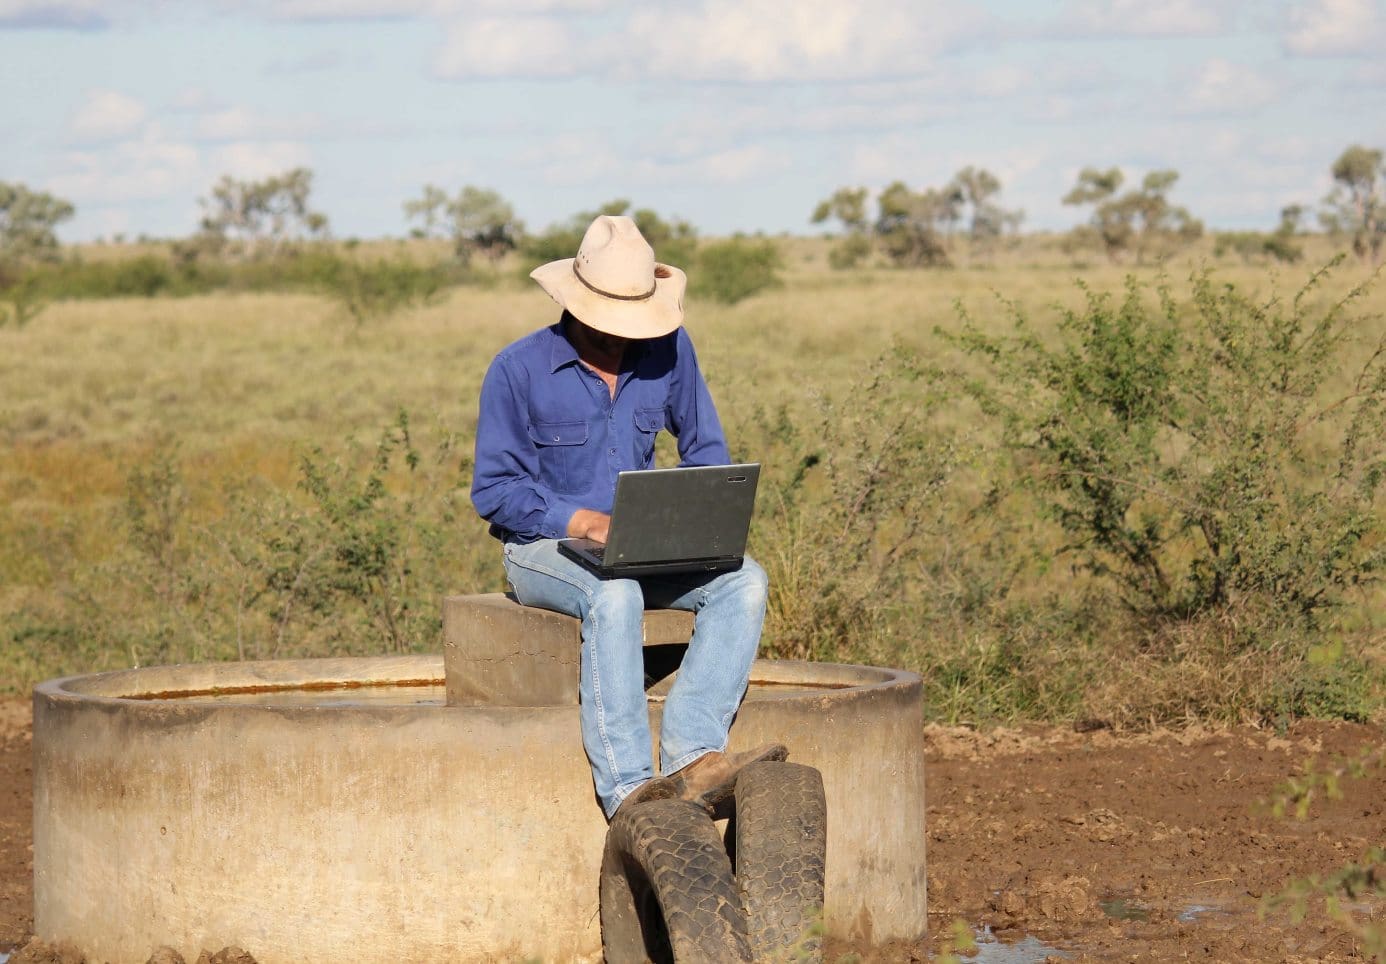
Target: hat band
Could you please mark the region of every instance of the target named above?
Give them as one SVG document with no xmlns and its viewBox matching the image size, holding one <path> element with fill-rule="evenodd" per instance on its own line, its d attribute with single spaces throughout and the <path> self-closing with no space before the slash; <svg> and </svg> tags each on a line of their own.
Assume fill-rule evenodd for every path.
<svg viewBox="0 0 1386 964">
<path fill-rule="evenodd" d="M 576 259 L 573 263 L 573 273 L 581 283 L 591 291 L 603 297 L 616 300 L 633 302 L 649 300 L 657 291 L 657 282 L 645 293 L 638 295 L 622 295 L 609 292 L 595 286 L 582 276 L 578 268 Z"/>
</svg>

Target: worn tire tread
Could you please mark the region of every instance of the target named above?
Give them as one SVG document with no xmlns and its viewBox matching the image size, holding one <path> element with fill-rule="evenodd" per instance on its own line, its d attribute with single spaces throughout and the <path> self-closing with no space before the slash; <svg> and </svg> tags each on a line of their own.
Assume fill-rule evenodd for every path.
<svg viewBox="0 0 1386 964">
<path fill-rule="evenodd" d="M 600 888 L 603 949 L 607 964 L 650 961 L 649 944 L 657 953 L 663 949 L 648 931 L 659 922 L 641 918 L 642 895 L 649 890 L 656 900 L 674 964 L 716 964 L 751 961 L 743 904 L 722 840 L 707 813 L 694 804 L 678 800 L 660 800 L 633 805 L 628 812 L 619 812 L 608 828 Z"/>
<path fill-rule="evenodd" d="M 821 932 L 826 856 L 827 813 L 821 773 L 811 766 L 784 762 L 766 762 L 749 765 L 738 775 L 736 787 L 734 844 L 736 861 L 736 881 L 744 904 L 753 960 L 757 961 L 822 961 Z"/>
</svg>

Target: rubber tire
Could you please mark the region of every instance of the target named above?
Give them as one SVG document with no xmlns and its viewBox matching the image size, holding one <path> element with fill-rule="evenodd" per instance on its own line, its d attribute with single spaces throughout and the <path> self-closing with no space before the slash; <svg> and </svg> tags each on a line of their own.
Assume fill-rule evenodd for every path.
<svg viewBox="0 0 1386 964">
<path fill-rule="evenodd" d="M 664 964 L 727 964 L 752 961 L 742 903 L 721 836 L 707 813 L 695 804 L 679 800 L 658 800 L 634 805 L 617 814 L 607 832 L 600 885 L 600 914 L 604 956 L 607 964 L 640 964 L 651 960 Z"/>
<path fill-rule="evenodd" d="M 827 828 L 826 804 L 821 773 L 813 767 L 787 762 L 763 762 L 747 766 L 736 778 L 733 838 L 736 879 L 744 905 L 754 961 L 821 961 Z"/>
</svg>

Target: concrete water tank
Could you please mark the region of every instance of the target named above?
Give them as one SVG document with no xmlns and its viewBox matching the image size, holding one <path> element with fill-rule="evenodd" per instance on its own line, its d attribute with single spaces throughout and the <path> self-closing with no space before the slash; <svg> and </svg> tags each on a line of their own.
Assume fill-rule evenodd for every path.
<svg viewBox="0 0 1386 964">
<path fill-rule="evenodd" d="M 264 964 L 304 960 L 415 961 L 577 960 L 600 957 L 597 883 L 606 824 L 593 795 L 577 724 L 577 621 L 490 594 L 445 601 L 445 655 L 227 663 L 146 668 L 48 681 L 34 690 L 34 890 L 36 935 L 72 941 L 94 960 L 143 963 L 158 945 L 170 945 L 191 959 L 201 950 L 239 944 Z M 734 749 L 774 739 L 789 745 L 792 759 L 822 770 L 829 814 L 825 922 L 828 934 L 871 942 L 920 938 L 926 929 L 921 683 L 913 673 L 872 667 L 760 660 L 731 736 Z M 674 664 L 692 626 L 687 613 L 647 612 L 646 641 L 654 676 Z M 656 725 L 668 679 L 651 687 L 650 710 Z"/>
</svg>

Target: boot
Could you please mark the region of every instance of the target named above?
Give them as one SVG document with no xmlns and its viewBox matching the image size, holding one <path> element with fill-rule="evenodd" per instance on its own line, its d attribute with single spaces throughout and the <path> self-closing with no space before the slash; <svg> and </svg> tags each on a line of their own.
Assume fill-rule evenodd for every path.
<svg viewBox="0 0 1386 964">
<path fill-rule="evenodd" d="M 681 799 L 696 803 L 711 813 L 732 796 L 737 775 L 741 769 L 752 763 L 768 761 L 785 761 L 789 752 L 783 744 L 769 743 L 751 750 L 734 753 L 714 751 L 705 754 L 669 777 L 677 788 L 677 796 Z"/>
</svg>

